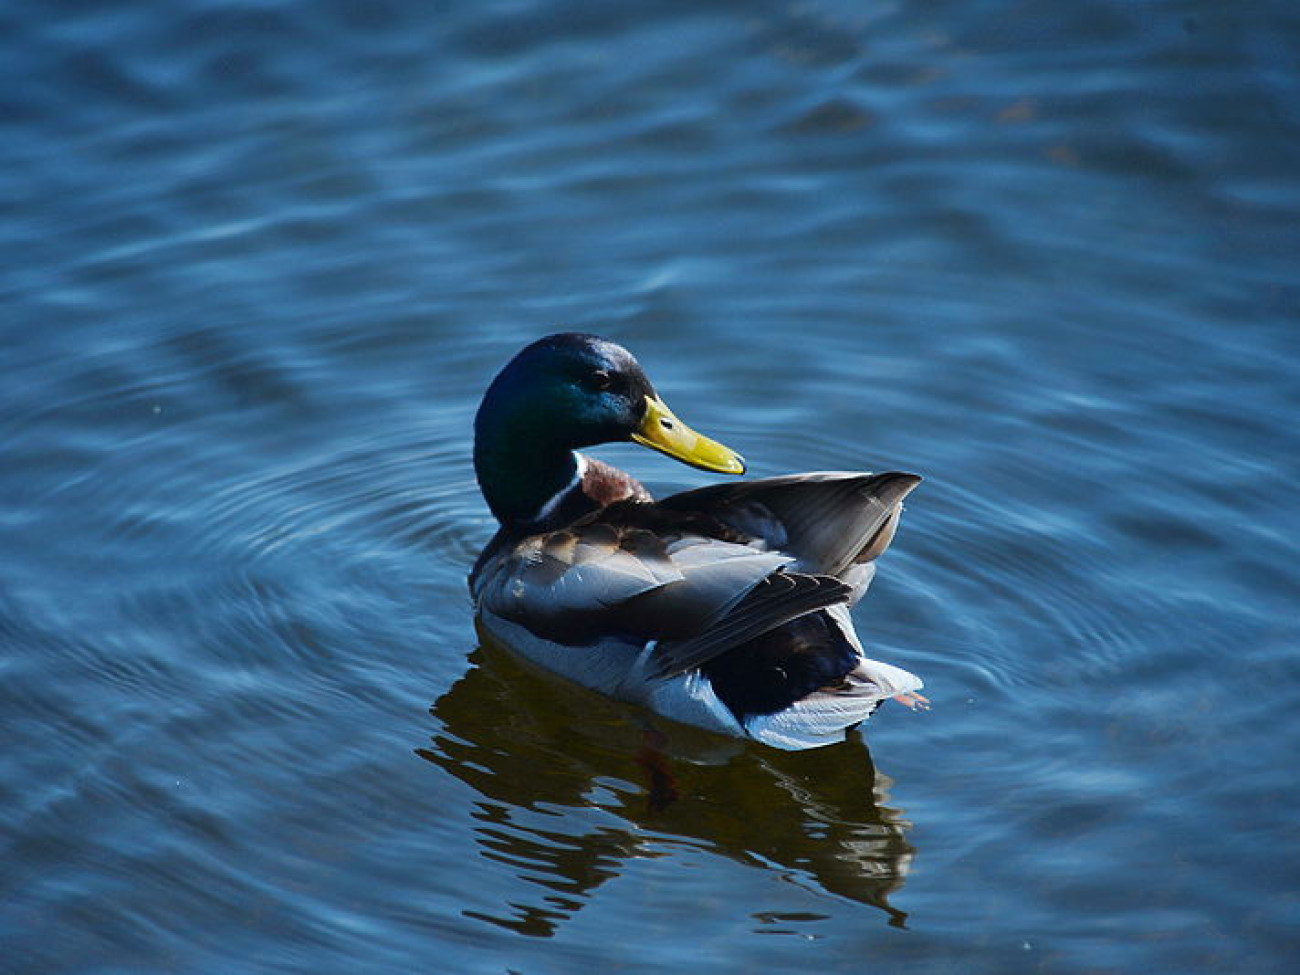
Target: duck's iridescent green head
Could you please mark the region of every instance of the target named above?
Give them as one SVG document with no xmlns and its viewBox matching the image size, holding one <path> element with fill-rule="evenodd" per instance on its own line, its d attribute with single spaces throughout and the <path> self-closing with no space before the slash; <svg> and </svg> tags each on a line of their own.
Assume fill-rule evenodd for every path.
<svg viewBox="0 0 1300 975">
<path fill-rule="evenodd" d="M 687 464 L 721 473 L 744 473 L 744 460 L 731 449 L 700 435 L 678 420 L 657 395 L 635 358 L 623 347 L 590 334 L 562 333 L 545 337 L 522 350 L 495 378 L 486 393 L 475 420 L 475 466 L 483 493 L 500 521 L 527 521 L 536 515 L 541 505 L 574 478 L 575 466 L 572 450 L 601 443 L 631 440 L 663 452 Z"/>
</svg>

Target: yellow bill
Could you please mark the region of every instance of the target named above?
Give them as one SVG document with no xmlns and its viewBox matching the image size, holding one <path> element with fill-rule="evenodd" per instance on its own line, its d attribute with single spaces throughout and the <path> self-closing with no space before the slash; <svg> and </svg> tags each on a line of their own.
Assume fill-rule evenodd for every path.
<svg viewBox="0 0 1300 975">
<path fill-rule="evenodd" d="M 632 434 L 631 440 L 659 451 L 692 466 L 717 473 L 743 474 L 746 468 L 743 457 L 720 443 L 697 433 L 680 421 L 664 403 L 655 396 L 647 396 L 645 416 L 638 430 Z"/>
</svg>

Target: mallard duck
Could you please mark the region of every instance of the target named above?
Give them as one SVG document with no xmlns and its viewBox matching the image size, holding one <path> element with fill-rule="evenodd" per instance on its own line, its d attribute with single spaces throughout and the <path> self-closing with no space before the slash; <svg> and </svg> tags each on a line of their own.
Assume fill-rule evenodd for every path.
<svg viewBox="0 0 1300 975">
<path fill-rule="evenodd" d="M 746 464 L 738 453 L 690 429 L 668 409 L 631 353 L 614 343 L 590 334 L 564 333 L 545 337 L 522 350 L 491 382 L 475 419 L 474 464 L 479 486 L 500 528 L 479 557 L 468 580 L 480 627 L 488 637 L 552 672 L 678 721 L 792 750 L 836 743 L 889 697 L 911 707 L 924 705 L 917 676 L 865 656 L 848 611 L 865 591 L 898 525 L 903 499 L 921 480 L 911 473 L 807 473 L 707 486 L 654 501 L 639 481 L 578 449 L 602 443 L 631 440 L 706 471 L 742 475 Z"/>
</svg>

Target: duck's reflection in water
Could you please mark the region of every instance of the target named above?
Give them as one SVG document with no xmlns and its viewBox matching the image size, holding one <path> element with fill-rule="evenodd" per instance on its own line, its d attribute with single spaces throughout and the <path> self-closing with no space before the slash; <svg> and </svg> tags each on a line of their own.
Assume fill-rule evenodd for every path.
<svg viewBox="0 0 1300 975">
<path fill-rule="evenodd" d="M 511 886 L 501 913 L 466 909 L 465 914 L 530 935 L 548 936 L 632 860 L 669 856 L 684 849 L 709 851 L 746 865 L 777 871 L 794 882 L 879 908 L 893 925 L 904 926 L 906 914 L 889 904 L 889 895 L 901 887 L 915 851 L 904 835 L 910 825 L 887 802 L 888 779 L 876 771 L 864 742 L 856 733 L 844 744 L 790 754 L 673 724 L 653 731 L 637 724 L 634 711 L 527 667 L 499 649 L 484 644 L 471 658 L 474 667 L 430 708 L 440 727 L 417 753 L 478 791 L 476 838 L 485 857 L 509 865 L 517 878 L 545 890 L 534 903 L 523 903 L 518 885 Z M 760 929 L 771 931 L 788 917 L 767 913 L 754 916 Z"/>
</svg>

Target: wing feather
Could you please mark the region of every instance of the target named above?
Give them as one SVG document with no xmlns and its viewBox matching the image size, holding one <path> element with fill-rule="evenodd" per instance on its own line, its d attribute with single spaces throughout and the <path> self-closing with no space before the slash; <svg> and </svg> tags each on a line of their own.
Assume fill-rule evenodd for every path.
<svg viewBox="0 0 1300 975">
<path fill-rule="evenodd" d="M 914 474 L 891 472 L 877 475 L 843 472 L 813 472 L 728 484 L 720 484 L 677 494 L 658 502 L 659 506 L 681 511 L 705 510 L 738 531 L 765 540 L 768 545 L 794 554 L 802 571 L 839 576 L 854 564 L 873 560 L 885 550 L 892 539 L 903 499 L 922 480 Z"/>
<path fill-rule="evenodd" d="M 790 561 L 790 556 L 694 534 L 681 535 L 667 542 L 646 530 L 634 528 L 614 529 L 608 524 L 576 525 L 554 533 L 527 538 L 484 570 L 474 592 L 480 608 L 526 627 L 535 635 L 567 645 L 587 644 L 599 636 L 612 634 L 639 641 L 684 639 L 701 633 L 726 616 L 750 590 Z"/>
<path fill-rule="evenodd" d="M 588 645 L 605 638 L 635 642 L 658 641 L 650 664 L 655 676 L 670 677 L 690 670 L 743 643 L 808 612 L 851 603 L 870 580 L 873 559 L 888 546 L 904 497 L 920 480 L 912 474 L 869 475 L 832 472 L 796 475 L 708 487 L 675 495 L 657 503 L 615 503 L 563 529 L 522 539 L 488 558 L 472 584 L 479 608 L 524 627 L 538 637 L 566 646 Z"/>
<path fill-rule="evenodd" d="M 849 601 L 853 589 L 831 576 L 815 576 L 777 571 L 767 577 L 746 592 L 727 615 L 699 634 L 687 639 L 659 644 L 653 656 L 651 676 L 672 677 L 699 666 L 731 649 L 801 615 Z"/>
</svg>

